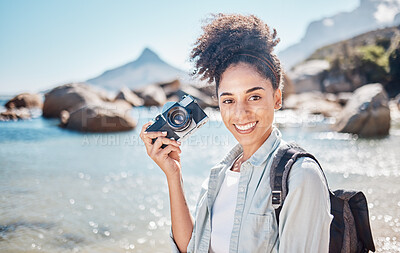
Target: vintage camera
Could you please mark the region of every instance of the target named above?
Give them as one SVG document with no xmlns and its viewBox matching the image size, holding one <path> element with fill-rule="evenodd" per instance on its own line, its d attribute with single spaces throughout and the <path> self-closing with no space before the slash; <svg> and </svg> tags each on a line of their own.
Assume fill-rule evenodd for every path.
<svg viewBox="0 0 400 253">
<path fill-rule="evenodd" d="M 173 139 L 181 142 L 193 133 L 197 129 L 199 128 L 208 121 L 208 117 L 205 113 L 197 103 L 193 97 L 189 95 L 183 96 L 181 101 L 177 102 L 168 102 L 163 106 L 162 113 L 156 116 L 155 122 L 146 129 L 147 132 L 153 131 L 167 131 L 167 138 Z M 152 144 L 155 142 L 156 138 L 152 140 Z M 163 144 L 162 149 L 168 145 Z"/>
</svg>

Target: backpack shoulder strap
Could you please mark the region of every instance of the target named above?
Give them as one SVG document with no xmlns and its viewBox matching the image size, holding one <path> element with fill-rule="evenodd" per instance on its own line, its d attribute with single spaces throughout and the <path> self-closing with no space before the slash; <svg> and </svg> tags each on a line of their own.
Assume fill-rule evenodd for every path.
<svg viewBox="0 0 400 253">
<path fill-rule="evenodd" d="M 285 166 L 287 163 L 297 151 L 294 147 L 297 146 L 293 143 L 289 143 L 279 147 L 279 148 L 273 160 L 270 171 L 270 184 L 272 192 L 272 204 L 275 210 L 277 220 L 279 225 L 279 216 L 283 203 L 283 193 L 284 189 L 283 184 L 285 184 L 283 180 L 283 176 L 285 171 Z"/>
<path fill-rule="evenodd" d="M 293 165 L 299 158 L 304 157 L 308 157 L 316 161 L 324 176 L 326 184 L 328 185 L 325 175 L 322 170 L 322 168 L 318 161 L 312 154 L 308 153 L 301 147 L 294 143 L 290 143 L 284 145 L 280 147 L 274 158 L 270 171 L 270 182 L 272 193 L 272 204 L 275 210 L 276 218 L 279 225 L 279 215 L 283 204 L 286 197 L 288 193 L 288 177 L 291 169 Z"/>
</svg>

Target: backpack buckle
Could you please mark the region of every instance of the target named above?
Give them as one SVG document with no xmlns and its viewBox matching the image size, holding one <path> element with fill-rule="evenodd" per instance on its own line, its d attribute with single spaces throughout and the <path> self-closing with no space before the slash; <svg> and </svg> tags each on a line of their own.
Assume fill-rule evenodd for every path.
<svg viewBox="0 0 400 253">
<path fill-rule="evenodd" d="M 281 204 L 281 196 L 282 192 L 280 191 L 272 191 L 272 205 L 274 209 L 280 208 L 279 207 Z"/>
</svg>

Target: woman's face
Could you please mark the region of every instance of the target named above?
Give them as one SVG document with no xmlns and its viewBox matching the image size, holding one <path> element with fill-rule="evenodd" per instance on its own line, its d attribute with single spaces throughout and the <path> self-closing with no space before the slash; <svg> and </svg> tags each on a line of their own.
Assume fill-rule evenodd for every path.
<svg viewBox="0 0 400 253">
<path fill-rule="evenodd" d="M 272 130 L 272 125 L 274 117 L 274 109 L 279 109 L 281 106 L 281 92 L 278 88 L 274 93 L 270 80 L 263 77 L 249 64 L 240 62 L 227 68 L 221 77 L 218 92 L 219 105 L 223 121 L 225 125 L 242 146 L 257 146 L 257 149 L 268 137 Z"/>
</svg>

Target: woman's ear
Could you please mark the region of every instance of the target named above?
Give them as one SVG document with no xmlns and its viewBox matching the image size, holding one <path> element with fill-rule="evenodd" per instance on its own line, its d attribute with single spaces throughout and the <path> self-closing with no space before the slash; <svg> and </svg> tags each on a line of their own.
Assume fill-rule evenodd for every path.
<svg viewBox="0 0 400 253">
<path fill-rule="evenodd" d="M 282 106 L 282 93 L 281 89 L 278 88 L 275 92 L 274 97 L 274 103 L 275 101 L 274 109 L 279 110 Z"/>
</svg>

